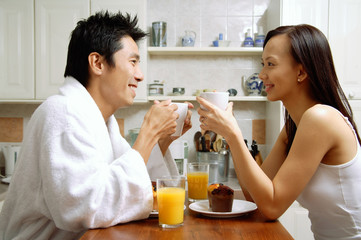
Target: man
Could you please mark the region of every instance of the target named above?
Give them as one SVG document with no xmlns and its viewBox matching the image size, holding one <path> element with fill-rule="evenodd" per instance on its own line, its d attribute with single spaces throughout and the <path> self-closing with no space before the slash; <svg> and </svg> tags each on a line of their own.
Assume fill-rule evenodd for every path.
<svg viewBox="0 0 361 240">
<path fill-rule="evenodd" d="M 2 212 L 0 216 L 0 235 L 2 239 L 77 239 L 89 228 L 106 227 L 121 223 L 139 219 L 147 218 L 152 208 L 152 188 L 146 165 L 154 145 L 160 153 L 166 154 L 168 147 L 173 139 L 169 136 L 175 132 L 177 113 L 175 104 L 170 106 L 170 101 L 156 102 L 146 114 L 138 137 L 132 149 L 119 132 L 119 128 L 113 115 L 117 109 L 132 105 L 138 83 L 143 80 L 143 75 L 139 67 L 139 54 L 136 42 L 147 35 L 137 27 L 137 18 L 132 19 L 129 15 L 124 16 L 119 13 L 112 15 L 107 12 L 100 12 L 78 23 L 72 34 L 69 46 L 64 85 L 59 89 L 59 94 L 48 98 L 34 113 L 29 123 L 25 134 L 22 148 Z M 191 127 L 189 111 L 183 133 Z"/>
</svg>

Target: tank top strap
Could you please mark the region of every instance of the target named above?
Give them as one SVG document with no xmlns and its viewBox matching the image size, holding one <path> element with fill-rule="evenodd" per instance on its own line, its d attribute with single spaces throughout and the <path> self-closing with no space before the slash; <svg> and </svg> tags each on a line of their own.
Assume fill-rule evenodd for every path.
<svg viewBox="0 0 361 240">
<path fill-rule="evenodd" d="M 352 130 L 358 144 L 360 147 L 360 144 L 358 140 L 356 132 L 353 126 L 349 120 L 347 116 L 346 118 L 338 109 L 334 108 L 340 115 L 342 117 Z"/>
</svg>

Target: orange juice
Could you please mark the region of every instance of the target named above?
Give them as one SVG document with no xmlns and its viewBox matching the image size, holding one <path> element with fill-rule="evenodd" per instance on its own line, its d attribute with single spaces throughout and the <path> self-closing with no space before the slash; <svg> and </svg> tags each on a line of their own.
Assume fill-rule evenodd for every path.
<svg viewBox="0 0 361 240">
<path fill-rule="evenodd" d="M 174 225 L 183 223 L 184 212 L 185 192 L 185 188 L 169 187 L 165 187 L 157 190 L 158 211 L 159 213 L 159 223 L 161 224 Z"/>
<path fill-rule="evenodd" d="M 204 172 L 191 172 L 187 174 L 188 188 L 188 198 L 193 199 L 199 200 L 203 199 L 207 199 L 207 195 L 208 177 L 208 173 Z"/>
</svg>

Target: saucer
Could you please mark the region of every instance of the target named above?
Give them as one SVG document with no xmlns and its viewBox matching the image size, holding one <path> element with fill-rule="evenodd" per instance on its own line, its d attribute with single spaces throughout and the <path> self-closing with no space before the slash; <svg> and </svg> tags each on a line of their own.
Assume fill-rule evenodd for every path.
<svg viewBox="0 0 361 240">
<path fill-rule="evenodd" d="M 253 211 L 257 209 L 257 207 L 255 203 L 243 200 L 234 199 L 233 203 L 232 212 L 214 212 L 210 209 L 209 208 L 209 201 L 207 200 L 200 201 L 190 204 L 189 207 L 192 210 L 205 216 L 215 218 L 228 218 L 241 216 Z"/>
</svg>

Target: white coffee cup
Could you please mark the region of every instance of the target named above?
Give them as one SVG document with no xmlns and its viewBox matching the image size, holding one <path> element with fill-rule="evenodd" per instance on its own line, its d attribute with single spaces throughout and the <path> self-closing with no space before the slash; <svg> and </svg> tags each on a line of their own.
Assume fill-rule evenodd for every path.
<svg viewBox="0 0 361 240">
<path fill-rule="evenodd" d="M 177 125 L 176 128 L 176 132 L 171 135 L 172 136 L 181 136 L 185 119 L 187 115 L 188 108 L 188 104 L 186 103 L 172 103 L 170 104 L 176 104 L 178 107 L 179 108 L 175 111 L 179 114 L 179 118 L 176 121 Z"/>
<path fill-rule="evenodd" d="M 229 99 L 229 93 L 227 92 L 202 92 L 199 96 L 205 99 L 221 109 L 221 110 L 225 110 L 227 107 Z M 206 110 L 208 110 L 202 105 L 200 105 L 201 109 Z"/>
</svg>

